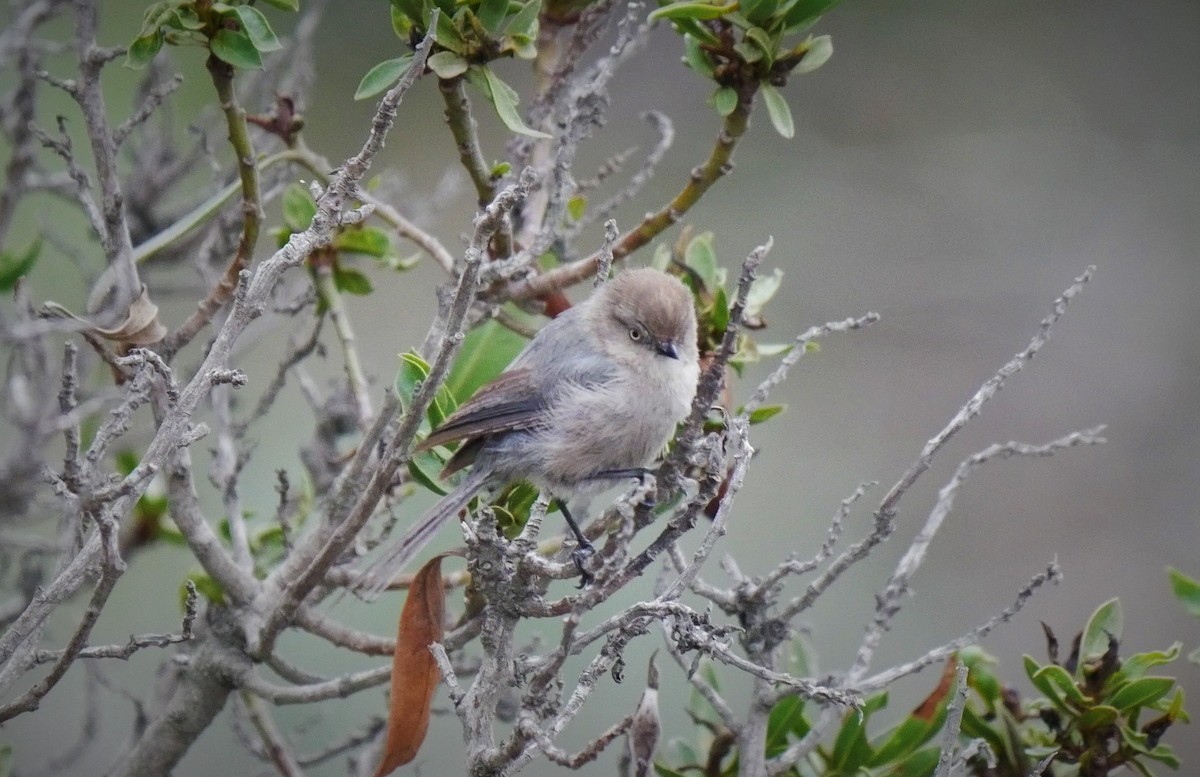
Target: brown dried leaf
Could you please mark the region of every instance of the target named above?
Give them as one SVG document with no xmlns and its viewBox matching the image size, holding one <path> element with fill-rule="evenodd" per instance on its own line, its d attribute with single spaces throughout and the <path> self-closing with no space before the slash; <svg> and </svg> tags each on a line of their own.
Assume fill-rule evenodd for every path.
<svg viewBox="0 0 1200 777">
<path fill-rule="evenodd" d="M 925 721 L 933 721 L 943 703 L 952 692 L 956 681 L 957 658 L 951 658 L 946 664 L 938 685 L 912 713 L 911 717 Z"/>
<path fill-rule="evenodd" d="M 383 757 L 374 777 L 382 777 L 414 759 L 426 735 L 433 696 L 441 676 L 428 646 L 443 639 L 444 611 L 444 590 L 441 568 L 443 556 L 439 555 L 425 564 L 414 577 L 400 616 L 391 680 L 391 690 L 387 737 Z"/>
</svg>

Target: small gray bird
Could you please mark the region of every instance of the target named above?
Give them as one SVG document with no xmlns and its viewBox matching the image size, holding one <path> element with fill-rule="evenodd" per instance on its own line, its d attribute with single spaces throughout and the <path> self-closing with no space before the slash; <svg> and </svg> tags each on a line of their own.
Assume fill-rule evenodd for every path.
<svg viewBox="0 0 1200 777">
<path fill-rule="evenodd" d="M 380 593 L 445 524 L 462 510 L 478 491 L 525 479 L 558 501 L 580 545 L 573 555 L 585 585 L 588 578 L 581 561 L 593 550 L 565 507 L 568 498 L 594 496 L 622 478 L 640 476 L 660 452 L 690 408 L 699 376 L 696 318 L 691 293 L 679 280 L 652 268 L 622 271 L 578 305 L 568 309 L 543 327 L 503 373 L 476 392 L 418 446 L 417 451 L 458 441 L 460 445 L 440 475 L 444 478 L 470 465 L 470 473 L 370 566 L 358 588 L 369 599 Z"/>
</svg>

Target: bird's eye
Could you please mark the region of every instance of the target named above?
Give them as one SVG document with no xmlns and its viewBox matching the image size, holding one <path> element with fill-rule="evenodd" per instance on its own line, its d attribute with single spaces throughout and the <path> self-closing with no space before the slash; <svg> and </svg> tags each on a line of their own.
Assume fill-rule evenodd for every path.
<svg viewBox="0 0 1200 777">
<path fill-rule="evenodd" d="M 637 328 L 631 328 L 629 331 L 629 335 L 630 339 L 636 342 L 641 340 L 642 336 L 641 330 Z"/>
</svg>

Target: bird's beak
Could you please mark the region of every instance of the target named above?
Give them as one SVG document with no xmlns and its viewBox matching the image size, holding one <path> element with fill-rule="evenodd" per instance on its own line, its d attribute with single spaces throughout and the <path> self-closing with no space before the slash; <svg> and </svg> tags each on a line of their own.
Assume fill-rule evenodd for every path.
<svg viewBox="0 0 1200 777">
<path fill-rule="evenodd" d="M 656 349 L 659 354 L 674 359 L 678 359 L 679 357 L 676 346 L 673 342 L 669 341 L 659 342 Z"/>
</svg>

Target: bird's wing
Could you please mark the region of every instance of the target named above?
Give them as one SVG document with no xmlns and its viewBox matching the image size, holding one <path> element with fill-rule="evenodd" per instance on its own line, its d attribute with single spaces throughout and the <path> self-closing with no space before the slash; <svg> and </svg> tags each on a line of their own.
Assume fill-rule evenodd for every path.
<svg viewBox="0 0 1200 777">
<path fill-rule="evenodd" d="M 423 451 L 435 446 L 506 431 L 527 428 L 532 425 L 544 406 L 544 397 L 535 384 L 532 370 L 525 368 L 504 372 L 479 390 L 453 413 L 416 448 Z"/>
</svg>

